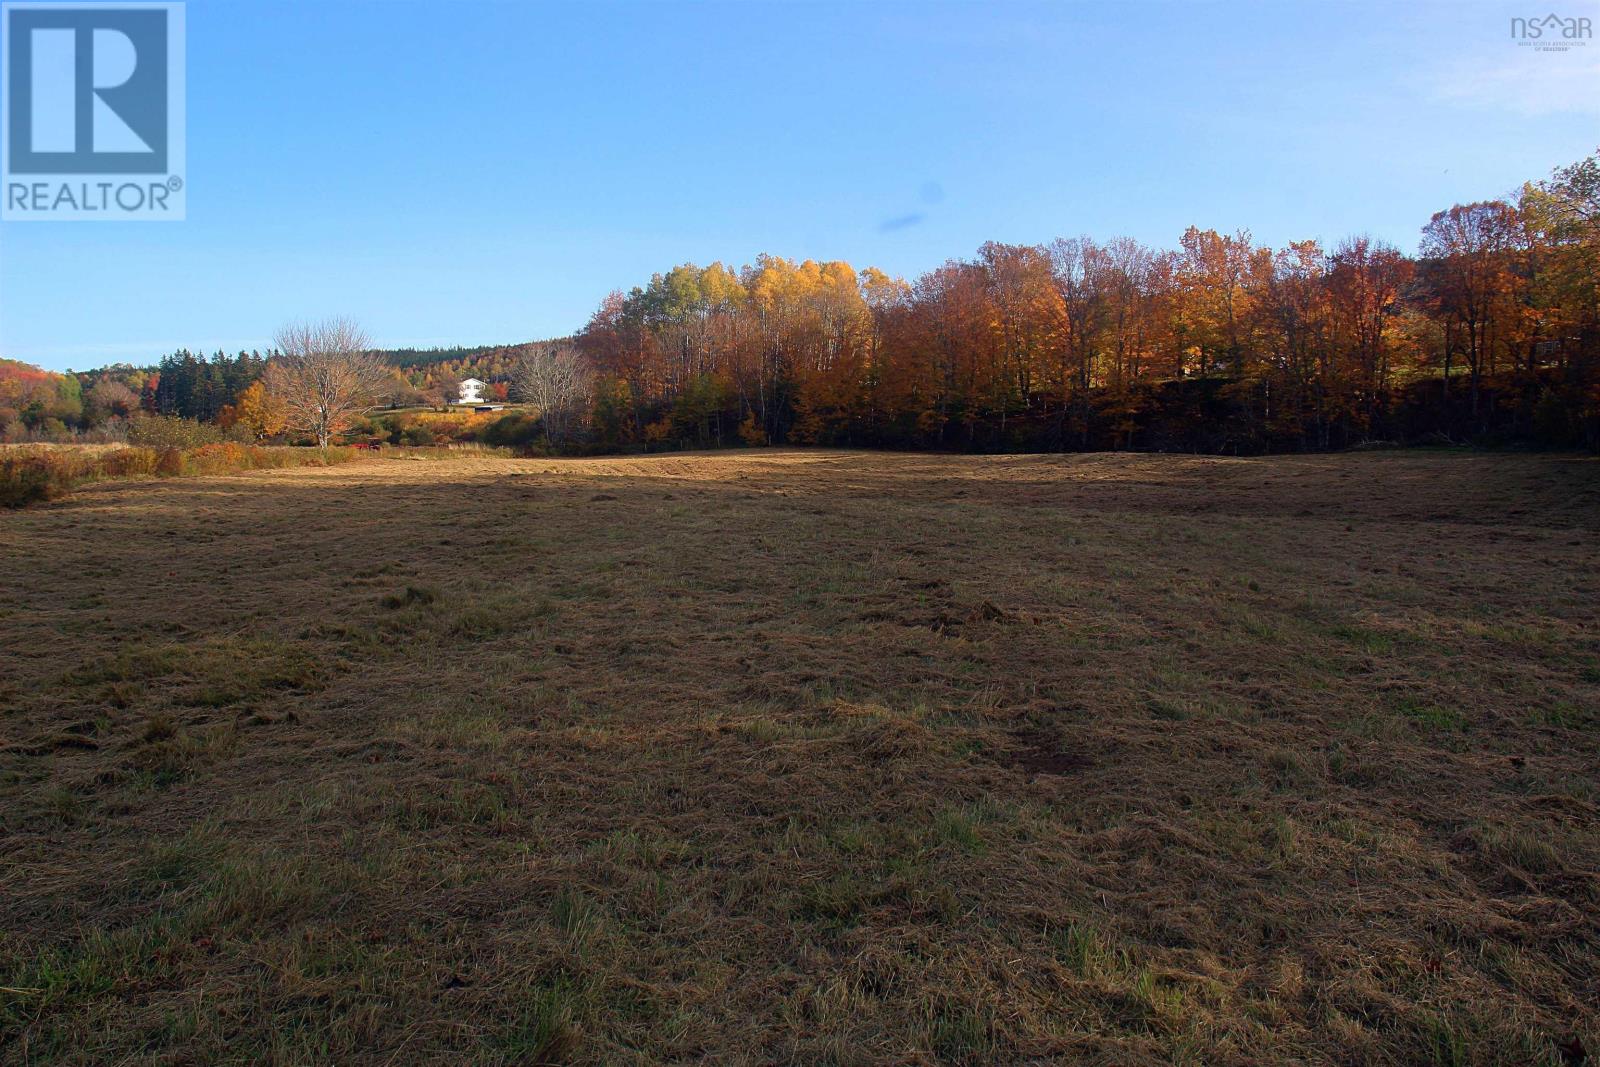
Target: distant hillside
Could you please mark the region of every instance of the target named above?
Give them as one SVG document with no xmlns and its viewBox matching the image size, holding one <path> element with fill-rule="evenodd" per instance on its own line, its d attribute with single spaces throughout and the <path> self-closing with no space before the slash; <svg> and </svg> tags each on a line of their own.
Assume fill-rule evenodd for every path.
<svg viewBox="0 0 1600 1067">
<path fill-rule="evenodd" d="M 505 388 L 514 366 L 525 353 L 540 346 L 564 343 L 571 338 L 561 338 L 506 345 L 420 349 L 408 348 L 379 350 L 374 354 L 397 369 L 398 374 L 419 397 L 435 397 L 451 389 L 463 378 L 475 377 L 491 384 L 490 396 L 503 400 L 507 396 Z"/>
<path fill-rule="evenodd" d="M 54 380 L 60 376 L 28 363 L 12 359 L 0 358 L 0 381 L 16 381 L 34 383 Z"/>
<path fill-rule="evenodd" d="M 533 346 L 568 342 L 571 337 L 563 337 L 507 344 L 421 348 L 407 347 L 379 349 L 374 352 L 383 362 L 404 370 L 431 367 L 440 364 L 472 364 L 484 360 L 493 361 L 511 358 Z M 0 378 L 39 380 L 60 377 L 54 373 L 17 360 L 0 358 Z M 92 379 L 108 373 L 117 376 L 131 372 L 148 373 L 156 370 L 159 360 L 148 364 L 112 363 L 75 371 L 78 376 Z M 267 355 L 271 349 L 263 348 L 256 350 Z"/>
<path fill-rule="evenodd" d="M 273 352 L 269 349 L 229 354 L 219 351 L 209 356 L 183 349 L 169 354 L 153 365 L 139 366 L 124 362 L 59 374 L 17 360 L 0 358 L 0 442 L 71 440 L 139 412 L 212 422 L 225 419 L 244 391 L 257 381 Z M 393 369 L 394 380 L 382 398 L 386 408 L 443 404 L 463 378 L 476 377 L 490 384 L 486 395 L 493 400 L 508 400 L 510 378 L 520 358 L 537 347 L 569 343 L 570 337 L 505 345 L 378 349 L 374 354 Z"/>
<path fill-rule="evenodd" d="M 378 349 L 375 354 L 385 362 L 403 369 L 431 366 L 435 364 L 472 362 L 485 358 L 492 358 L 520 350 L 525 347 L 540 342 L 526 342 L 521 344 L 416 348 Z"/>
<path fill-rule="evenodd" d="M 26 440 L 31 433 L 38 432 L 51 439 L 67 436 L 71 427 L 81 420 L 84 408 L 82 391 L 77 378 L 53 373 L 25 362 L 0 358 L 0 441 L 8 442 Z"/>
</svg>

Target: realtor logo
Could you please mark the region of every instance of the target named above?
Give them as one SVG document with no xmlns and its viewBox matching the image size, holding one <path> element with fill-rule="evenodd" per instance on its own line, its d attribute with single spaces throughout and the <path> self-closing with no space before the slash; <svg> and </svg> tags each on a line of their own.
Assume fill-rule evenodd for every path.
<svg viewBox="0 0 1600 1067">
<path fill-rule="evenodd" d="M 74 4 L 17 2 L 3 4 L 4 103 L 3 108 L 3 217 L 6 221 L 110 219 L 180 220 L 184 215 L 183 4 L 177 3 Z"/>
</svg>

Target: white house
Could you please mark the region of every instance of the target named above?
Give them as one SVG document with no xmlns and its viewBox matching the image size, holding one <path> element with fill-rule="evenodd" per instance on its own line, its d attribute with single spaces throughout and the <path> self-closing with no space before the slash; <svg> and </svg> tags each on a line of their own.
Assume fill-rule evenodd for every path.
<svg viewBox="0 0 1600 1067">
<path fill-rule="evenodd" d="M 485 402 L 480 392 L 488 384 L 478 379 L 469 377 L 460 382 L 458 388 L 458 397 L 456 401 L 457 405 L 477 405 Z"/>
</svg>

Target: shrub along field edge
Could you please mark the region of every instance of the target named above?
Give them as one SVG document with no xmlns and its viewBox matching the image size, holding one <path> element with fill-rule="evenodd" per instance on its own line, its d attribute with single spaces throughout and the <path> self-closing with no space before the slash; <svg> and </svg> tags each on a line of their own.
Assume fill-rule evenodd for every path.
<svg viewBox="0 0 1600 1067">
<path fill-rule="evenodd" d="M 64 449 L 24 448 L 0 450 L 0 506 L 16 508 L 61 497 L 79 485 L 93 481 L 209 475 L 249 470 L 331 465 L 356 459 L 358 450 L 338 446 L 325 452 L 312 448 L 258 446 L 227 442 L 188 448 L 130 447 L 94 452 Z"/>
</svg>

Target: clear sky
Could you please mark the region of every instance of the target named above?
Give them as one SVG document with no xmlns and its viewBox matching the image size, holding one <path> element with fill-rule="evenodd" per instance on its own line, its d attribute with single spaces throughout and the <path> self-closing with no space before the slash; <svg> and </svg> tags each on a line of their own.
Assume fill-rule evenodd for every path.
<svg viewBox="0 0 1600 1067">
<path fill-rule="evenodd" d="M 1200 3 L 584 3 L 191 0 L 188 6 L 188 220 L 180 223 L 7 223 L 0 227 L 0 354 L 57 369 L 154 360 L 170 349 L 264 347 L 283 321 L 334 314 L 353 315 L 384 345 L 509 343 L 577 330 L 609 289 L 630 287 L 679 262 L 746 264 L 763 251 L 795 258 L 839 258 L 909 276 L 992 241 L 1033 242 L 1080 234 L 1172 246 L 1187 225 L 1248 230 L 1267 243 L 1368 232 L 1411 251 L 1429 214 L 1452 203 L 1498 196 L 1600 147 L 1600 39 L 1567 53 L 1536 53 L 1511 41 L 1510 19 L 1528 4 Z M 1551 0 L 1558 13 L 1600 19 L 1600 2 Z"/>
</svg>

